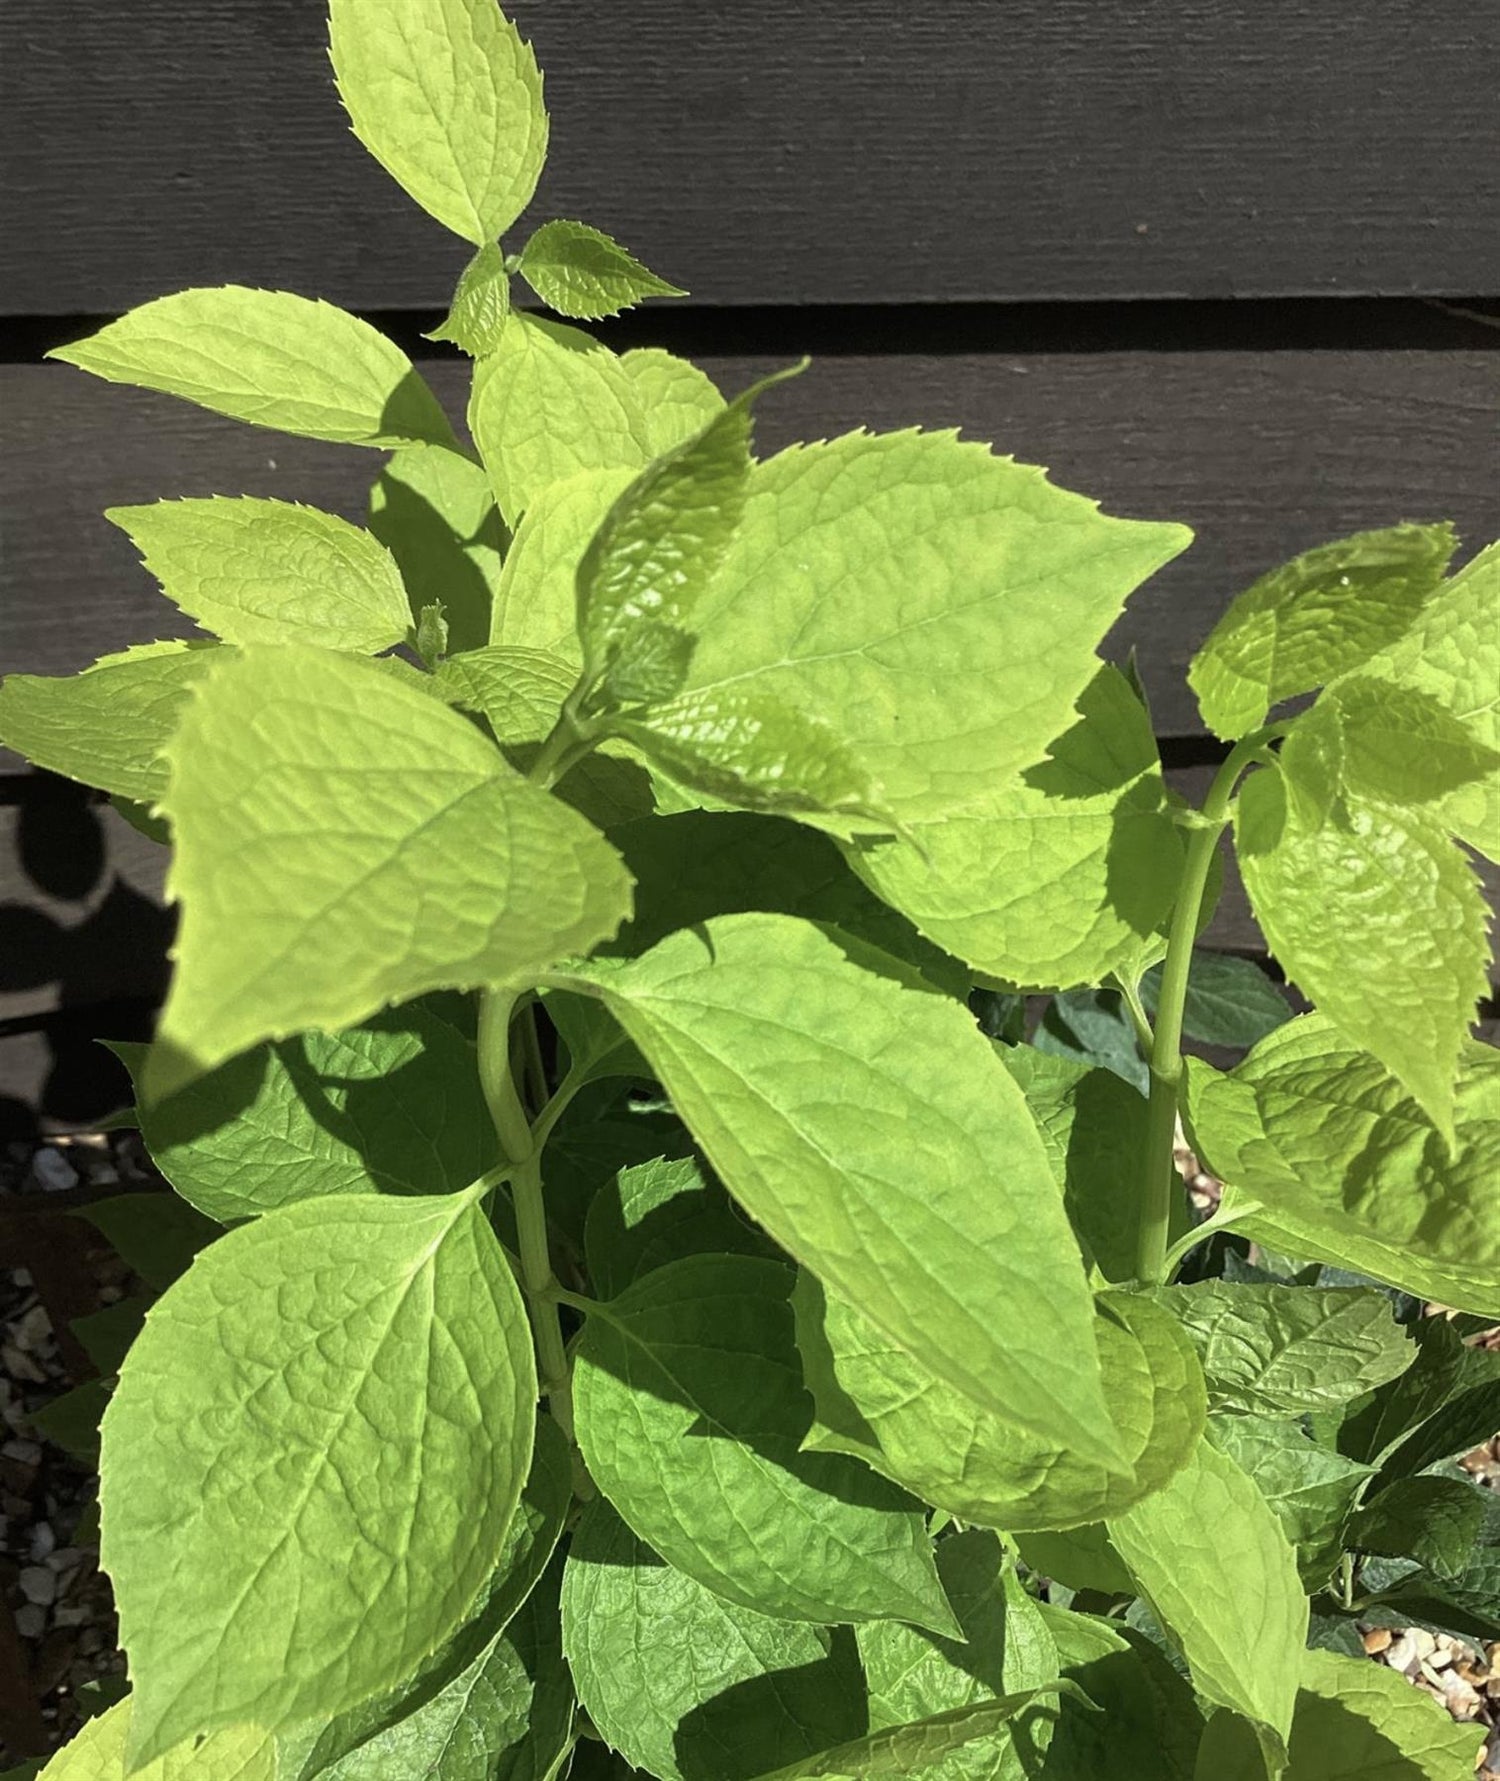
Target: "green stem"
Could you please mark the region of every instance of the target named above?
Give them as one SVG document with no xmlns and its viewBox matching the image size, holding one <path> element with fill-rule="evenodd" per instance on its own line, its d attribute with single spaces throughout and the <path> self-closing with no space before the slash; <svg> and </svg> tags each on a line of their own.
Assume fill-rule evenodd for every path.
<svg viewBox="0 0 1500 1781">
<path fill-rule="evenodd" d="M 1174 1145 L 1184 1067 L 1181 1051 L 1182 1025 L 1193 949 L 1200 924 L 1203 901 L 1215 853 L 1230 818 L 1234 789 L 1243 770 L 1265 754 L 1267 742 L 1283 728 L 1279 725 L 1258 731 L 1237 743 L 1215 777 L 1201 811 L 1190 819 L 1188 844 L 1162 972 L 1150 1060 L 1150 1092 L 1143 1178 L 1139 1204 L 1136 1275 L 1145 1284 L 1160 1284 L 1166 1276 L 1168 1237 L 1175 1182 Z"/>
<path fill-rule="evenodd" d="M 491 991 L 481 994 L 478 1030 L 478 1059 L 483 1091 L 503 1154 L 511 1166 L 511 1190 L 517 1228 L 522 1286 L 528 1303 L 536 1345 L 541 1388 L 556 1421 L 571 1445 L 574 1441 L 570 1373 L 558 1307 L 553 1294 L 557 1284 L 551 1267 L 540 1167 L 540 1152 L 516 1086 L 510 1063 L 510 1022 L 518 997 L 510 992 Z"/>
</svg>

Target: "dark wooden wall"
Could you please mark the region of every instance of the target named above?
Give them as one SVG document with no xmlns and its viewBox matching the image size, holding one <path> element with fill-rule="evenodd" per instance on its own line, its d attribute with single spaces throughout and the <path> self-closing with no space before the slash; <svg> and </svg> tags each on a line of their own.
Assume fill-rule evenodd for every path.
<svg viewBox="0 0 1500 1781">
<path fill-rule="evenodd" d="M 818 363 L 765 410 L 763 445 L 865 425 L 960 425 L 1126 513 L 1188 520 L 1199 544 L 1140 593 L 1115 641 L 1140 650 L 1170 765 L 1189 784 L 1213 756 L 1181 684 L 1183 665 L 1227 598 L 1262 569 L 1307 545 L 1367 525 L 1451 516 L 1471 548 L 1500 534 L 1500 9 L 1489 0 L 1125 0 L 783 0 L 723 9 L 674 0 L 513 0 L 546 70 L 555 148 L 535 215 L 577 215 L 604 227 L 694 294 L 615 324 L 615 343 L 656 341 L 693 354 L 730 387 L 805 349 Z M 0 669 L 66 673 L 106 649 L 172 631 L 174 617 L 100 509 L 167 495 L 248 492 L 303 499 L 359 518 L 375 455 L 266 434 L 40 361 L 46 348 L 163 291 L 230 280 L 291 288 L 353 306 L 395 332 L 444 396 L 457 403 L 463 368 L 419 339 L 450 292 L 465 249 L 415 209 L 351 138 L 332 92 L 317 0 L 8 0 L 0 12 L 0 528 Z M 162 982 L 167 931 L 155 850 L 83 796 L 0 757 L 0 1116 L 86 1119 L 109 1094 L 91 1037 L 142 1032 Z M 1260 946 L 1241 896 L 1230 894 L 1213 937 L 1247 952 Z"/>
</svg>

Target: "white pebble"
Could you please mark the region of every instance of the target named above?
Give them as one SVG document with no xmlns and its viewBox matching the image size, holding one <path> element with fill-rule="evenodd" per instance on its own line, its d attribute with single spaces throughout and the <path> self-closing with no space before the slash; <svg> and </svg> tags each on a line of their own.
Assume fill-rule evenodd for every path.
<svg viewBox="0 0 1500 1781">
<path fill-rule="evenodd" d="M 32 1172 L 44 1191 L 64 1191 L 76 1186 L 79 1178 L 77 1172 L 59 1151 L 50 1147 L 44 1147 L 38 1150 L 32 1162 Z"/>
</svg>

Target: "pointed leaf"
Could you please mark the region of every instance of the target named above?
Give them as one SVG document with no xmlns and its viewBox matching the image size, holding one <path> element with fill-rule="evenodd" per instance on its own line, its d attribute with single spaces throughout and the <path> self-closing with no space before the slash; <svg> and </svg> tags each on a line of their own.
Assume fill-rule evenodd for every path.
<svg viewBox="0 0 1500 1781">
<path fill-rule="evenodd" d="M 1290 1748 L 1291 1764 L 1284 1781 L 1469 1781 L 1482 1738 L 1481 1727 L 1455 1725 L 1441 1707 L 1399 1675 L 1384 1666 L 1320 1651 L 1304 1652 Z"/>
<path fill-rule="evenodd" d="M 492 597 L 499 583 L 506 534 L 483 468 L 451 451 L 416 445 L 393 454 L 370 491 L 368 530 L 390 550 L 406 586 L 413 618 L 425 606 L 439 600 L 445 608 L 453 652 L 472 650 L 488 642 Z"/>
<path fill-rule="evenodd" d="M 388 678 L 374 665 L 306 648 L 263 648 L 241 652 L 194 703 L 171 743 L 172 779 L 163 801 L 179 843 L 170 888 L 184 906 L 173 986 L 147 1073 L 148 1093 L 160 1097 L 262 1039 L 353 1025 L 382 1006 L 435 988 L 530 983 L 549 962 L 605 939 L 629 911 L 629 880 L 612 849 L 574 813 L 515 774 L 470 724 L 425 692 Z M 431 890 L 441 901 L 441 920 L 420 901 Z"/>
<path fill-rule="evenodd" d="M 1117 1514 L 1162 1485 L 1188 1461 L 1204 1429 L 1205 1400 L 1201 1378 L 1182 1332 L 1147 1300 L 1128 1294 L 1104 1294 L 1095 1326 L 1118 1469 L 1113 1473 L 1057 1444 L 1044 1444 L 975 1405 L 900 1350 L 847 1304 L 829 1298 L 804 1271 L 794 1295 L 798 1341 L 818 1417 L 806 1443 L 819 1450 L 849 1452 L 960 1520 L 1017 1532 L 1075 1527 Z"/>
<path fill-rule="evenodd" d="M 196 1777 L 212 1774 L 216 1781 L 278 1781 L 275 1745 L 258 1726 L 240 1725 L 215 1733 L 201 1744 L 191 1738 L 142 1766 L 129 1766 L 126 1754 L 131 1732 L 132 1702 L 128 1697 L 86 1722 L 70 1742 L 55 1754 L 41 1771 L 40 1781 L 158 1781 L 196 1781 Z"/>
<path fill-rule="evenodd" d="M 0 739 L 35 765 L 144 804 L 154 804 L 166 785 L 167 771 L 161 755 L 182 716 L 190 687 L 220 656 L 214 645 L 151 645 L 106 658 L 78 675 L 57 678 L 12 674 L 0 686 Z"/>
<path fill-rule="evenodd" d="M 468 422 L 489 474 L 504 518 L 512 526 L 549 486 L 584 471 L 615 468 L 637 469 L 647 460 L 642 409 L 634 385 L 614 353 L 577 329 L 512 309 L 494 349 L 476 365 Z"/>
<path fill-rule="evenodd" d="M 775 1617 L 825 1622 L 901 1617 L 942 1630 L 952 1626 L 918 1505 L 847 1458 L 799 1451 L 810 1422 L 788 1303 L 793 1275 L 779 1263 L 735 1256 L 702 1256 L 668 1264 L 592 1313 L 576 1356 L 574 1382 L 578 1437 L 591 1474 L 634 1532 L 677 1567 L 740 1606 Z"/>
<path fill-rule="evenodd" d="M 446 318 L 427 338 L 450 342 L 477 359 L 496 350 L 510 306 L 510 286 L 503 256 L 497 246 L 488 243 L 480 248 L 462 272 Z"/>
<path fill-rule="evenodd" d="M 1412 687 L 1364 674 L 1344 679 L 1321 696 L 1313 710 L 1298 723 L 1299 732 L 1314 724 L 1327 724 L 1333 730 L 1341 785 L 1354 795 L 1396 804 L 1430 804 L 1500 774 L 1500 754 L 1477 738 L 1468 725 L 1430 695 Z"/>
<path fill-rule="evenodd" d="M 600 1297 L 611 1298 L 666 1263 L 701 1254 L 767 1256 L 773 1248 L 744 1218 L 696 1157 L 662 1158 L 619 1170 L 591 1201 L 586 1220 L 585 1237 L 589 1274 L 594 1290 Z"/>
<path fill-rule="evenodd" d="M 707 374 L 688 361 L 659 348 L 635 348 L 622 355 L 621 366 L 634 385 L 644 414 L 648 455 L 656 458 L 694 435 L 725 406 L 724 399 Z"/>
<path fill-rule="evenodd" d="M 853 964 L 835 938 L 789 917 L 750 915 L 720 917 L 664 941 L 636 961 L 596 971 L 606 1003 L 645 1054 L 726 1187 L 783 1247 L 917 1359 L 993 1412 L 1113 1468 L 1087 1282 L 1063 1212 L 1061 1193 L 1019 1090 L 962 1008 L 915 985 Z"/>
<path fill-rule="evenodd" d="M 423 441 L 457 449 L 452 428 L 432 392 L 400 350 L 375 328 L 333 305 L 284 292 L 232 285 L 189 290 L 147 302 L 84 340 L 48 353 L 108 381 L 160 391 L 243 421 L 306 437 L 377 447 L 398 447 Z"/>
<path fill-rule="evenodd" d="M 139 1109 L 141 1135 L 157 1167 L 185 1200 L 221 1223 L 231 1223 L 303 1199 L 345 1193 L 439 1193 L 466 1187 L 496 1161 L 493 1127 L 481 1092 L 472 1041 L 434 1010 L 418 1003 L 378 1015 L 365 1024 L 336 1035 L 311 1032 L 246 1052 L 166 1098 Z M 143 1054 L 125 1058 L 134 1076 L 145 1062 Z"/>
<path fill-rule="evenodd" d="M 195 1255 L 221 1232 L 176 1194 L 150 1191 L 118 1194 L 79 1209 L 77 1215 L 99 1231 L 128 1266 L 156 1291 L 163 1291 L 186 1270 Z"/>
<path fill-rule="evenodd" d="M 110 509 L 105 516 L 127 533 L 170 600 L 206 629 L 230 643 L 304 642 L 362 653 L 378 653 L 405 639 L 411 623 L 407 594 L 393 558 L 372 535 L 333 515 L 291 503 L 247 497 L 213 497 Z"/>
<path fill-rule="evenodd" d="M 1476 1001 L 1487 989 L 1487 910 L 1474 870 L 1435 820 L 1417 810 L 1341 802 L 1320 821 L 1297 795 L 1290 769 L 1281 766 L 1252 773 L 1237 799 L 1235 834 L 1241 871 L 1258 921 L 1286 973 L 1351 1043 L 1373 1053 L 1409 1090 L 1441 1132 L 1452 1134 L 1454 1077 Z"/>
<path fill-rule="evenodd" d="M 1255 961 L 1195 948 L 1192 956 L 1183 1019 L 1183 1032 L 1200 1043 L 1244 1050 L 1293 1017 L 1285 996 Z M 1141 979 L 1140 994 L 1148 1015 L 1155 1018 L 1162 967 L 1157 964 Z"/>
<path fill-rule="evenodd" d="M 1240 595 L 1218 622 L 1190 666 L 1189 677 L 1206 723 L 1217 735 L 1232 740 L 1260 727 L 1272 706 L 1356 668 L 1401 636 L 1437 589 L 1458 541 L 1450 525 L 1402 525 L 1319 547 L 1268 573 Z"/>
<path fill-rule="evenodd" d="M 663 1562 L 635 1537 L 604 1500 L 597 1499 L 587 1507 L 570 1543 L 562 1600 L 564 1642 L 582 1704 L 605 1740 L 634 1766 L 668 1781 L 743 1781 L 779 1764 L 814 1754 L 864 1731 L 863 1682 L 848 1632 L 762 1616 L 736 1605 Z"/>
<path fill-rule="evenodd" d="M 1274 1515 L 1250 1479 L 1234 1462 L 1205 1441 L 1187 1466 L 1163 1488 L 1109 1523 L 1110 1534 L 1150 1607 L 1188 1663 L 1196 1690 L 1211 1702 L 1237 1710 L 1284 1740 L 1289 1734 L 1309 1613 L 1292 1549 Z"/>
<path fill-rule="evenodd" d="M 330 45 L 338 88 L 356 134 L 368 150 L 426 211 L 463 238 L 483 247 L 503 232 L 522 212 L 535 190 L 547 151 L 548 123 L 542 100 L 542 80 L 532 51 L 492 0 L 331 0 Z"/>
<path fill-rule="evenodd" d="M 1198 1353 L 1208 1386 L 1210 1408 L 1263 1416 L 1291 1416 L 1327 1409 L 1369 1392 L 1405 1371 L 1417 1354 L 1408 1332 L 1394 1321 L 1387 1296 L 1371 1290 L 1252 1285 L 1213 1280 L 1160 1290 L 1155 1297 L 1180 1320 Z"/>
<path fill-rule="evenodd" d="M 1461 1055 L 1452 1151 L 1401 1084 L 1373 1058 L 1351 1046 L 1322 1014 L 1304 1016 L 1272 1034 L 1227 1078 L 1198 1065 L 1189 1071 L 1188 1113 L 1199 1153 L 1230 1187 L 1225 1207 L 1260 1206 L 1238 1226 L 1276 1251 L 1348 1267 L 1440 1303 L 1500 1316 L 1500 1236 L 1490 1209 L 1494 1174 L 1500 1159 L 1500 1058 L 1493 1049 L 1468 1042 Z"/>
<path fill-rule="evenodd" d="M 1459 1577 L 1470 1560 L 1485 1521 L 1486 1496 L 1481 1486 L 1450 1477 L 1428 1475 L 1402 1479 L 1381 1489 L 1350 1524 L 1346 1543 L 1356 1551 L 1410 1559 L 1442 1578 Z"/>
<path fill-rule="evenodd" d="M 910 839 L 851 848 L 850 861 L 879 894 L 909 915 L 924 933 L 986 975 L 1035 988 L 1096 983 L 1139 949 L 1171 911 L 1183 849 L 1167 804 L 1155 741 L 1146 715 L 1118 670 L 1103 666 L 1083 692 L 1071 726 L 1051 744 L 1046 760 L 998 783 L 958 813 L 939 811 L 910 825 Z"/>
<path fill-rule="evenodd" d="M 1212 1443 L 1236 1463 L 1254 1482 L 1297 1552 L 1299 1571 L 1309 1588 L 1323 1587 L 1338 1563 L 1344 1545 L 1343 1530 L 1359 1496 L 1373 1474 L 1373 1468 L 1314 1443 L 1297 1423 L 1239 1415 L 1221 1415 L 1210 1419 Z"/>
<path fill-rule="evenodd" d="M 269 1729 L 340 1710 L 400 1681 L 461 1622 L 498 1561 L 530 1461 L 536 1391 L 529 1326 L 510 1268 L 480 1210 L 467 1195 L 424 1201 L 355 1196 L 304 1202 L 226 1234 L 157 1304 L 131 1353 L 103 1426 L 102 1562 L 112 1577 L 136 1695 L 131 1749 L 144 1761 L 191 1734 L 251 1719 Z"/>
<path fill-rule="evenodd" d="M 652 296 L 687 296 L 687 292 L 657 277 L 608 235 L 586 224 L 556 219 L 540 226 L 530 237 L 521 253 L 518 270 L 540 299 L 559 314 L 578 319 L 599 319 L 614 315 Z"/>
</svg>

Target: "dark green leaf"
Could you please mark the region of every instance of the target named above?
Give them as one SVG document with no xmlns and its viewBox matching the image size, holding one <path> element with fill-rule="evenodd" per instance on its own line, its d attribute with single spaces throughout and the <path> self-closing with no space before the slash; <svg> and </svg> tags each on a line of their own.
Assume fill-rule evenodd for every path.
<svg viewBox="0 0 1500 1781">
<path fill-rule="evenodd" d="M 1184 1033 L 1202 1043 L 1243 1050 L 1291 1018 L 1291 1010 L 1283 994 L 1256 963 L 1231 955 L 1195 950 L 1192 959 L 1183 1019 Z M 1143 978 L 1139 990 L 1148 1014 L 1155 1018 L 1162 966 L 1157 964 Z"/>
</svg>

